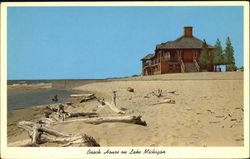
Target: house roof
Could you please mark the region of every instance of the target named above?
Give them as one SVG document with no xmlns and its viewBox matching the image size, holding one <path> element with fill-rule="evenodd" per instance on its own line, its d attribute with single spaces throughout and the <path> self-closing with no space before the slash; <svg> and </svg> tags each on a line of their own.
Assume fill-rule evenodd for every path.
<svg viewBox="0 0 250 159">
<path fill-rule="evenodd" d="M 143 58 L 140 60 L 148 60 L 152 59 L 155 55 L 154 52 L 153 54 L 149 54 L 147 55 Z"/>
<path fill-rule="evenodd" d="M 190 49 L 199 48 L 199 50 L 202 46 L 203 41 L 195 37 L 191 37 L 181 36 L 181 37 L 177 39 L 174 41 L 169 41 L 165 43 L 158 44 L 156 47 L 156 49 L 177 49 L 192 48 Z M 214 48 L 213 46 L 209 45 L 208 44 L 208 48 Z"/>
</svg>

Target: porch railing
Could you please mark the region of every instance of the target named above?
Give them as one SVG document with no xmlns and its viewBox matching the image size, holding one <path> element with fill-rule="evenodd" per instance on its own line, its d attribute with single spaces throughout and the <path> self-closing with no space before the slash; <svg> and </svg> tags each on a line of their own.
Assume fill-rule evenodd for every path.
<svg viewBox="0 0 250 159">
<path fill-rule="evenodd" d="M 193 61 L 195 65 L 198 72 L 200 71 L 200 67 L 196 59 L 197 58 L 193 58 Z"/>
<path fill-rule="evenodd" d="M 181 72 L 184 73 L 185 71 L 185 65 L 182 59 L 180 57 L 178 60 L 180 64 L 181 68 Z"/>
</svg>

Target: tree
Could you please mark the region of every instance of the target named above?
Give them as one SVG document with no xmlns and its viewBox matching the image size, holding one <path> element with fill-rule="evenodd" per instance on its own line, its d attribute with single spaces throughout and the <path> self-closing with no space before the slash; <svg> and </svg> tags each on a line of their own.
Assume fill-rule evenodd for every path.
<svg viewBox="0 0 250 159">
<path fill-rule="evenodd" d="M 208 47 L 208 46 L 204 38 L 202 45 L 201 52 L 199 59 L 199 63 L 202 68 L 206 68 L 205 67 L 207 68 L 207 66 L 209 63 Z"/>
<path fill-rule="evenodd" d="M 212 52 L 212 61 L 215 66 L 215 70 L 217 70 L 217 65 L 220 65 L 224 63 L 223 60 L 224 60 L 223 57 L 223 51 L 220 40 L 218 38 L 215 45 L 215 47 Z"/>
<path fill-rule="evenodd" d="M 226 71 L 234 71 L 236 68 L 235 64 L 234 51 L 232 44 L 229 37 L 227 37 L 226 42 L 226 47 L 224 51 L 225 55 L 225 61 L 226 67 Z"/>
</svg>

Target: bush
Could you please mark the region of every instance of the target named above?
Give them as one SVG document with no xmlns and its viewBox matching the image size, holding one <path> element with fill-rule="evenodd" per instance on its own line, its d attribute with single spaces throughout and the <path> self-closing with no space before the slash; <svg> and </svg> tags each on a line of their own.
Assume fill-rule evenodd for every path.
<svg viewBox="0 0 250 159">
<path fill-rule="evenodd" d="M 140 75 L 135 75 L 137 74 L 130 76 L 132 77 L 138 77 Z"/>
</svg>

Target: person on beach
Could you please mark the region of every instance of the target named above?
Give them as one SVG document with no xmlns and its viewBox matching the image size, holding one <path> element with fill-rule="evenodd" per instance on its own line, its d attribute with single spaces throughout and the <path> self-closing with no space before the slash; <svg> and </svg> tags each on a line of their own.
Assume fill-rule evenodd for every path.
<svg viewBox="0 0 250 159">
<path fill-rule="evenodd" d="M 52 99 L 52 101 L 57 102 L 58 100 L 58 95 L 56 94 Z"/>
<path fill-rule="evenodd" d="M 115 106 L 116 104 L 116 91 L 113 91 L 113 100 Z"/>
</svg>

